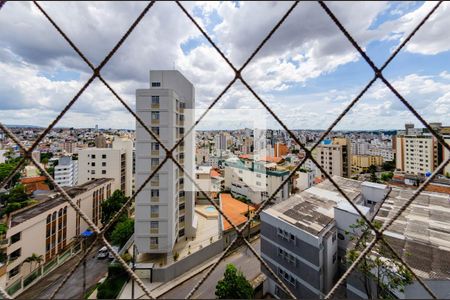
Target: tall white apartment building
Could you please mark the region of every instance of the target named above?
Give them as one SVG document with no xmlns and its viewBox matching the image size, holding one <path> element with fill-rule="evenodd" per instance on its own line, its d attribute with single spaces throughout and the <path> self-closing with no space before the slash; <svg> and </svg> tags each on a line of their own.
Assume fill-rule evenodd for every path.
<svg viewBox="0 0 450 300">
<path fill-rule="evenodd" d="M 113 191 L 117 189 L 122 190 L 126 196 L 131 196 L 132 192 L 133 141 L 125 138 L 115 137 L 112 144 L 112 148 L 88 148 L 80 150 L 78 154 L 79 159 L 78 172 L 78 183 L 83 184 L 95 178 L 114 178 Z"/>
<path fill-rule="evenodd" d="M 136 199 L 135 234 L 135 243 L 140 253 L 171 253 L 177 239 L 194 236 L 196 232 L 197 220 L 194 210 L 194 196 L 195 190 L 192 183 L 185 177 L 183 172 L 169 159 L 162 167 L 151 181 L 138 195 Z M 187 114 L 187 109 L 194 109 L 195 103 L 195 95 L 194 86 L 177 70 L 159 70 L 150 72 L 150 88 L 136 90 L 136 104 L 137 114 L 154 133 L 158 134 L 161 141 L 168 148 L 173 147 L 192 123 L 191 114 Z M 137 121 L 136 126 L 136 188 L 140 187 L 165 156 L 165 152 L 155 139 Z M 178 147 L 172 154 L 189 173 L 194 174 L 194 142 L 192 133 Z"/>
<path fill-rule="evenodd" d="M 68 156 L 65 156 L 58 159 L 58 165 L 54 169 L 54 178 L 57 183 L 61 186 L 65 186 L 70 187 L 78 184 L 78 160 L 72 160 L 72 157 Z"/>
</svg>

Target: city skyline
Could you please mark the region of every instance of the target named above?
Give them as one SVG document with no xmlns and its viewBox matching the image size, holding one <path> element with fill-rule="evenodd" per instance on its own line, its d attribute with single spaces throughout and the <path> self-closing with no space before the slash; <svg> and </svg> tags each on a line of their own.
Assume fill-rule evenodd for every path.
<svg viewBox="0 0 450 300">
<path fill-rule="evenodd" d="M 299 7 L 243 72 L 244 77 L 290 128 L 310 128 L 325 129 L 371 78 L 373 72 L 316 3 L 302 3 Z M 15 34 L 15 28 L 1 33 L 0 53 L 2 70 L 0 88 L 4 100 L 0 104 L 0 117 L 4 123 L 19 123 L 46 126 L 75 94 L 89 75 L 89 70 L 45 19 L 34 13 L 37 9 L 29 3 L 12 2 L 2 8 L 1 27 L 20 21 L 21 34 Z M 157 3 L 101 74 L 134 109 L 134 90 L 145 85 L 149 69 L 179 69 L 197 88 L 197 108 L 206 108 L 232 78 L 232 71 L 180 10 L 172 10 L 174 3 Z M 444 13 L 449 4 L 445 2 L 437 12 L 384 72 L 386 77 L 429 122 L 443 122 L 450 111 L 450 56 L 445 29 L 448 23 Z M 240 65 L 268 30 L 289 7 L 289 3 L 198 3 L 186 3 L 186 7 L 220 46 L 233 63 Z M 377 65 L 381 64 L 431 7 L 434 3 L 394 3 L 376 2 L 372 3 L 352 3 L 352 9 L 346 9 L 344 3 L 329 3 L 331 7 L 365 49 Z M 109 50 L 144 3 L 61 3 L 41 3 L 94 63 L 98 63 Z M 402 124 L 416 121 L 403 105 L 381 82 L 377 81 L 360 101 L 339 124 L 337 128 L 354 129 L 379 129 L 401 128 Z M 62 126 L 81 124 L 111 128 L 134 128 L 134 119 L 97 79 L 96 79 L 58 124 Z M 260 108 L 258 101 L 238 80 L 217 104 L 217 108 Z M 61 16 L 61 11 L 70 11 L 80 22 L 74 23 Z M 160 48 L 139 47 L 144 44 L 151 45 L 157 41 Z M 431 34 L 426 34 L 427 27 L 438 28 Z M 256 10 L 259 17 L 246 18 Z M 103 21 L 92 26 L 101 14 Z M 240 35 L 241 31 L 248 32 L 245 39 Z M 178 25 L 167 28 L 165 22 Z M 42 45 L 52 45 L 52 52 Z M 151 33 L 143 32 L 144 28 L 151 28 Z M 104 43 L 92 43 L 98 38 Z M 110 21 L 116 24 L 111 31 Z"/>
</svg>

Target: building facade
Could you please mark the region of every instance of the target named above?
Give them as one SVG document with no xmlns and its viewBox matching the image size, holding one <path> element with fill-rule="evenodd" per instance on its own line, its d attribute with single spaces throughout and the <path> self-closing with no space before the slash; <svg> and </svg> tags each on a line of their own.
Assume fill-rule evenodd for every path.
<svg viewBox="0 0 450 300">
<path fill-rule="evenodd" d="M 326 140 L 315 148 L 312 153 L 316 161 L 327 171 L 329 175 L 334 176 L 351 177 L 351 144 L 349 138 L 335 138 L 332 140 Z M 316 176 L 323 175 L 320 171 L 316 169 Z"/>
<path fill-rule="evenodd" d="M 54 178 L 56 182 L 61 186 L 65 186 L 70 187 L 78 184 L 78 160 L 73 160 L 72 157 L 67 156 L 59 158 L 58 163 L 54 168 Z"/>
<path fill-rule="evenodd" d="M 377 166 L 381 166 L 383 163 L 383 157 L 381 156 L 365 155 L 352 155 L 352 171 L 353 173 L 357 173 L 366 172 L 369 168 L 372 165 Z"/>
<path fill-rule="evenodd" d="M 133 159 L 132 155 L 133 149 L 133 143 L 130 139 L 116 137 L 113 141 L 112 148 L 88 148 L 80 150 L 78 154 L 78 180 L 79 184 L 82 184 L 96 178 L 114 178 L 114 183 L 113 190 L 119 189 L 123 191 L 126 196 L 131 196 L 133 180 L 132 171 Z"/>
<path fill-rule="evenodd" d="M 50 264 L 60 253 L 65 251 L 75 242 L 75 238 L 88 228 L 87 224 L 58 192 L 37 199 L 40 203 L 11 213 L 8 219 L 8 230 L 1 243 L 1 252 L 5 253 L 7 258 L 6 262 L 0 264 L 0 286 L 9 291 L 20 292 L 24 284 L 24 278 L 38 268 L 38 264 L 25 262 L 26 258 L 33 254 L 42 255 L 44 260 L 42 265 Z M 70 188 L 66 190 L 83 212 L 96 224 L 101 227 L 101 202 L 110 196 L 113 179 L 93 179 L 82 185 Z M 20 289 L 16 290 L 18 285 Z"/>
<path fill-rule="evenodd" d="M 135 241 L 139 253 L 171 253 L 176 242 L 180 238 L 195 236 L 197 224 L 197 220 L 194 210 L 194 187 L 181 170 L 169 160 L 163 166 L 154 178 L 138 195 L 136 199 Z M 165 71 L 150 71 L 150 88 L 136 90 L 136 104 L 137 114 L 167 147 L 171 148 L 184 134 L 185 130 L 192 123 L 191 114 L 187 112 L 195 107 L 195 94 L 194 87 L 180 72 L 173 70 Z M 136 186 L 141 186 L 165 156 L 165 152 L 155 139 L 137 122 L 136 127 Z M 187 136 L 172 154 L 186 170 L 194 175 L 194 142 L 191 136 Z"/>
<path fill-rule="evenodd" d="M 289 175 L 289 171 L 285 169 L 280 169 L 276 163 L 267 164 L 262 161 L 254 161 L 250 159 L 243 159 L 231 158 L 224 161 L 225 169 L 225 176 L 224 185 L 225 189 L 230 190 L 233 197 L 245 197 L 253 203 L 258 204 L 269 198 Z M 289 184 L 285 184 L 274 198 L 273 202 L 279 202 L 289 198 Z"/>
</svg>

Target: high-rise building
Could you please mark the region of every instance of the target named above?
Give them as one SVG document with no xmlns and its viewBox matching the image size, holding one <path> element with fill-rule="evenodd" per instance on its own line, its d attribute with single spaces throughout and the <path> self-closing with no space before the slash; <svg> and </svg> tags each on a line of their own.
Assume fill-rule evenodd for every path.
<svg viewBox="0 0 450 300">
<path fill-rule="evenodd" d="M 226 134 L 221 132 L 215 138 L 215 146 L 218 151 L 222 152 L 226 150 L 227 150 L 227 146 L 228 138 Z"/>
<path fill-rule="evenodd" d="M 194 195 L 195 191 L 191 182 L 185 178 L 184 174 L 173 162 L 167 161 L 151 181 L 136 197 L 135 238 L 135 243 L 140 253 L 170 253 L 178 239 L 195 236 L 197 224 L 197 220 L 194 210 Z M 136 90 L 136 104 L 137 114 L 153 132 L 157 134 L 166 147 L 171 148 L 184 134 L 185 128 L 189 128 L 191 121 L 186 109 L 194 109 L 195 103 L 195 95 L 194 86 L 177 70 L 161 70 L 159 71 L 150 71 L 150 88 Z M 136 127 L 136 187 L 139 188 L 164 158 L 165 152 L 155 139 L 137 122 Z M 188 135 L 172 154 L 182 164 L 185 170 L 194 174 L 194 142 L 192 135 Z"/>
<path fill-rule="evenodd" d="M 412 124 L 405 124 L 405 131 L 398 131 L 395 139 L 396 145 L 396 168 L 409 174 L 420 175 L 425 175 L 434 171 L 445 159 L 448 152 L 431 133 L 429 133 L 424 129 L 420 129 L 412 127 Z M 439 132 L 441 128 L 439 123 L 431 123 L 433 128 Z M 443 170 L 443 175 L 450 171 L 449 165 Z M 442 135 L 445 141 L 450 141 L 450 136 L 446 135 Z"/>
<path fill-rule="evenodd" d="M 329 175 L 333 175 L 345 177 L 351 177 L 351 144 L 349 138 L 340 138 L 336 137 L 331 140 L 325 140 L 313 150 L 313 156 L 318 163 L 327 171 Z M 317 170 L 317 175 L 321 173 Z"/>
<path fill-rule="evenodd" d="M 78 184 L 78 160 L 72 160 L 72 157 L 68 156 L 66 156 L 59 158 L 58 164 L 54 169 L 54 179 L 59 185 L 64 186 L 70 187 Z"/>
<path fill-rule="evenodd" d="M 123 191 L 126 196 L 131 196 L 132 190 L 132 168 L 133 160 L 132 156 L 133 148 L 133 144 L 131 140 L 117 137 L 113 139 L 112 148 L 88 148 L 80 150 L 78 154 L 79 159 L 78 172 L 79 184 L 82 184 L 95 178 L 114 178 L 113 191 L 119 189 Z"/>
<path fill-rule="evenodd" d="M 78 143 L 74 142 L 67 141 L 62 144 L 62 146 L 63 150 L 67 153 L 74 153 L 75 150 L 77 146 L 77 144 Z"/>
</svg>

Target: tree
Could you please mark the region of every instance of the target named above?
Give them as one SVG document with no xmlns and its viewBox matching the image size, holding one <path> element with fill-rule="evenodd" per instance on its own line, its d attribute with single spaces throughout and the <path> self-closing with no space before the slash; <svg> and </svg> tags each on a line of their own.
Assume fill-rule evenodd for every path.
<svg viewBox="0 0 450 300">
<path fill-rule="evenodd" d="M 388 172 L 386 173 L 382 173 L 381 175 L 381 179 L 386 182 L 392 179 L 394 174 L 392 173 L 394 172 Z"/>
<path fill-rule="evenodd" d="M 404 292 L 405 287 L 413 282 L 413 275 L 392 253 L 383 242 L 378 242 L 373 248 L 371 252 L 362 258 L 356 269 L 361 274 L 360 279 L 362 282 L 369 299 L 376 298 L 392 298 L 392 292 L 397 291 Z M 354 262 L 371 241 L 374 236 L 370 227 L 364 220 L 358 219 L 357 223 L 350 226 L 352 232 L 350 240 L 355 241 L 361 236 L 360 240 L 353 249 L 348 251 L 346 257 L 346 261 L 349 267 Z M 374 221 L 373 224 L 376 229 L 381 229 L 382 223 L 378 221 Z M 372 289 L 375 283 L 375 291 Z M 345 233 L 350 235 L 350 232 Z"/>
<path fill-rule="evenodd" d="M 21 184 L 19 184 L 10 189 L 8 193 L 1 195 L 1 201 L 6 203 L 23 202 L 27 200 L 29 198 L 25 190 L 25 186 Z"/>
<path fill-rule="evenodd" d="M 37 255 L 36 253 L 32 253 L 32 255 L 26 258 L 24 261 L 25 262 L 30 264 L 30 274 L 32 271 L 32 265 L 33 263 L 37 263 L 40 267 L 40 265 L 43 261 L 44 260 L 42 255 Z"/>
<path fill-rule="evenodd" d="M 375 165 L 370 165 L 368 169 L 368 170 L 371 175 L 370 174 L 370 179 L 368 179 L 372 182 L 378 182 L 378 179 L 376 173 L 377 169 Z"/>
<path fill-rule="evenodd" d="M 385 171 L 394 171 L 396 167 L 396 165 L 395 160 L 391 161 L 385 161 L 382 166 L 382 169 Z"/>
<path fill-rule="evenodd" d="M 15 158 L 17 159 L 9 159 L 7 162 L 0 164 L 0 182 L 1 182 L 6 179 L 9 175 L 16 167 L 20 160 L 20 158 Z M 11 186 L 15 185 L 20 178 L 20 172 L 19 172 L 14 175 L 9 184 Z"/>
<path fill-rule="evenodd" d="M 215 295 L 220 299 L 252 299 L 254 294 L 254 290 L 241 271 L 238 271 L 233 264 L 228 264 L 224 274 L 224 278 L 218 281 L 216 288 Z"/>
<path fill-rule="evenodd" d="M 122 247 L 128 240 L 132 235 L 134 232 L 134 219 L 129 218 L 119 223 L 114 227 L 110 238 L 113 244 Z"/>
<path fill-rule="evenodd" d="M 126 202 L 128 198 L 125 196 L 124 192 L 120 190 L 116 190 L 107 200 L 103 201 L 101 205 L 102 207 L 102 223 L 105 224 L 115 215 Z M 126 216 L 127 212 L 126 212 L 119 218 L 122 219 Z"/>
</svg>

